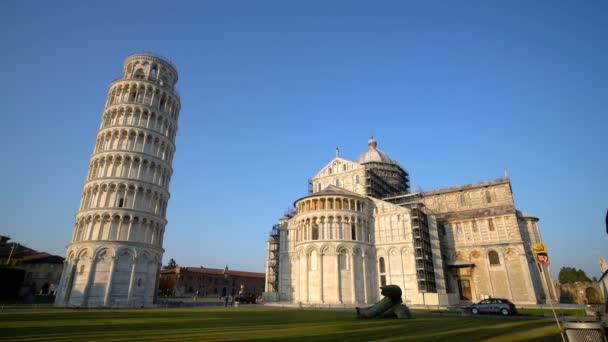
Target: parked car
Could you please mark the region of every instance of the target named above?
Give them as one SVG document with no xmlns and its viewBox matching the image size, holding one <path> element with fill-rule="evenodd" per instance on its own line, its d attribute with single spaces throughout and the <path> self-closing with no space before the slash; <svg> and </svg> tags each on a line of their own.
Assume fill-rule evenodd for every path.
<svg viewBox="0 0 608 342">
<path fill-rule="evenodd" d="M 488 299 L 485 299 L 476 304 L 472 304 L 466 308 L 473 314 L 476 315 L 480 313 L 499 313 L 503 315 L 513 315 L 517 313 L 515 305 L 511 301 L 507 299 L 499 298 L 492 298 Z"/>
</svg>

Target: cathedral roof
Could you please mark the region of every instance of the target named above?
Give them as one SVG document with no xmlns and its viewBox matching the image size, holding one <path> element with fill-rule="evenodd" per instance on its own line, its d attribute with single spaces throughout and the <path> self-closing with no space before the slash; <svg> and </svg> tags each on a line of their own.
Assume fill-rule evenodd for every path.
<svg viewBox="0 0 608 342">
<path fill-rule="evenodd" d="M 522 218 L 527 219 L 539 220 L 538 218 L 525 212 L 517 210 L 517 214 Z"/>
<path fill-rule="evenodd" d="M 326 188 L 320 191 L 314 193 L 310 196 L 329 195 L 341 195 L 354 196 L 361 197 L 361 195 L 344 189 L 338 187 L 333 185 L 328 185 Z"/>
<path fill-rule="evenodd" d="M 377 142 L 372 136 L 368 142 L 368 149 L 363 153 L 359 156 L 356 162 L 360 164 L 370 163 L 374 162 L 379 163 L 395 164 L 395 162 L 390 159 L 386 154 L 377 148 Z"/>
<path fill-rule="evenodd" d="M 351 197 L 365 198 L 365 196 L 361 196 L 360 194 L 343 189 L 333 185 L 328 185 L 325 189 L 308 195 L 298 199 L 294 201 L 294 205 L 301 200 L 312 197 L 328 195 L 350 196 Z"/>
</svg>

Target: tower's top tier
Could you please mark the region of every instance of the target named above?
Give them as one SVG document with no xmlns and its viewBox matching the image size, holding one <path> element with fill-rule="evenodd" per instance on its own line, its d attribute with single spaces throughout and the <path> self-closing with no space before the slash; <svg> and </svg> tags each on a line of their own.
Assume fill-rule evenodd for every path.
<svg viewBox="0 0 608 342">
<path fill-rule="evenodd" d="M 142 79 L 154 82 L 170 89 L 173 89 L 178 80 L 178 74 L 174 65 L 170 62 L 156 55 L 149 53 L 136 53 L 127 57 L 124 62 L 123 75 L 124 79 Z"/>
</svg>

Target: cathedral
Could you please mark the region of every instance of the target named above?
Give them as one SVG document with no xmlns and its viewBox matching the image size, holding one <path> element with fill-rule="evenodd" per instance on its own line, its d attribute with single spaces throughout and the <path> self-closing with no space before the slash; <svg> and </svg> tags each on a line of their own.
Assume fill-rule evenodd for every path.
<svg viewBox="0 0 608 342">
<path fill-rule="evenodd" d="M 380 286 L 394 284 L 403 288 L 403 301 L 409 305 L 431 305 L 448 306 L 465 304 L 491 297 L 507 298 L 518 304 L 537 304 L 556 299 L 549 266 L 536 263 L 530 244 L 541 242 L 538 219 L 516 209 L 508 176 L 491 180 L 426 191 L 411 191 L 408 171 L 378 148 L 376 140 L 372 137 L 368 142 L 368 148 L 354 161 L 342 158 L 336 148 L 336 157 L 309 180 L 309 194 L 294 201 L 294 207 L 273 226 L 267 246 L 265 301 L 312 305 L 351 305 L 370 304 L 380 300 Z"/>
</svg>

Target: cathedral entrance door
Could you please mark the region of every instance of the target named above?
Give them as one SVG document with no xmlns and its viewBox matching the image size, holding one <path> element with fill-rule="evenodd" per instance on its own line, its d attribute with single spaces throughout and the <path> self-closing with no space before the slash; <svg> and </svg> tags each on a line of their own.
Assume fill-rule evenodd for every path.
<svg viewBox="0 0 608 342">
<path fill-rule="evenodd" d="M 458 282 L 460 297 L 461 300 L 471 300 L 472 298 L 471 293 L 470 280 L 466 279 L 459 279 Z"/>
</svg>

